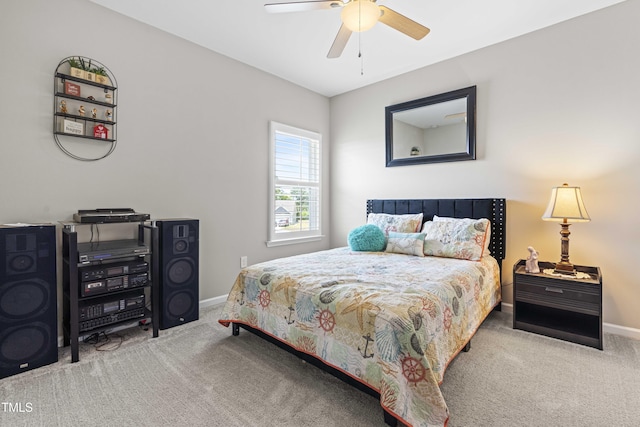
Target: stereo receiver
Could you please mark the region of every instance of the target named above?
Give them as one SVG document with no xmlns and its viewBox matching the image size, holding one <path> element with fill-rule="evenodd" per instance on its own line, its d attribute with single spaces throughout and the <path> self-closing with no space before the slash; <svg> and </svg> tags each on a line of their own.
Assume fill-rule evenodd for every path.
<svg viewBox="0 0 640 427">
<path fill-rule="evenodd" d="M 109 292 L 135 288 L 145 286 L 149 283 L 148 274 L 148 272 L 140 273 L 106 278 L 106 279 L 90 281 L 81 283 L 80 292 L 83 297 L 91 296 Z"/>
<path fill-rule="evenodd" d="M 97 280 L 115 276 L 121 276 L 130 274 L 148 272 L 148 263 L 145 261 L 127 261 L 123 262 L 82 267 L 79 272 L 81 281 L 85 282 L 86 281 Z"/>
<path fill-rule="evenodd" d="M 85 264 L 113 259 L 138 256 L 139 257 L 150 254 L 149 247 L 137 240 L 117 240 L 101 242 L 90 242 L 78 243 L 78 261 Z"/>
<path fill-rule="evenodd" d="M 99 302 L 92 301 L 86 302 L 79 308 L 80 331 L 86 331 L 98 327 L 107 325 L 125 320 L 137 318 L 141 318 L 145 316 L 145 300 L 144 289 L 120 298 L 103 299 Z"/>
</svg>

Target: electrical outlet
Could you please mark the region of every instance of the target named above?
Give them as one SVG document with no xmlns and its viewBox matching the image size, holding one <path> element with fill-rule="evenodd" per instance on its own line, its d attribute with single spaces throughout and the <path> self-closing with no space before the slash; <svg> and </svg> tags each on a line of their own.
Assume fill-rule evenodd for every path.
<svg viewBox="0 0 640 427">
<path fill-rule="evenodd" d="M 242 256 L 240 259 L 240 267 L 242 268 L 247 267 L 247 256 Z"/>
</svg>

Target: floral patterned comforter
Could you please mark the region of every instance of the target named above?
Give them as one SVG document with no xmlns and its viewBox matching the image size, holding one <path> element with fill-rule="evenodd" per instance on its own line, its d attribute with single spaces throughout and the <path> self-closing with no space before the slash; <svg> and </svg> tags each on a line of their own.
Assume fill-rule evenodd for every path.
<svg viewBox="0 0 640 427">
<path fill-rule="evenodd" d="M 227 327 L 232 322 L 248 325 L 261 330 L 298 350 L 319 358 L 378 391 L 384 408 L 403 422 L 413 426 L 445 426 L 449 416 L 447 407 L 439 388 L 448 364 L 470 339 L 487 315 L 501 299 L 498 262 L 491 257 L 483 257 L 479 262 L 446 258 L 413 256 L 380 252 L 370 253 L 352 252 L 346 247 L 275 260 L 251 266 L 242 270 L 230 292 L 219 322 Z"/>
</svg>

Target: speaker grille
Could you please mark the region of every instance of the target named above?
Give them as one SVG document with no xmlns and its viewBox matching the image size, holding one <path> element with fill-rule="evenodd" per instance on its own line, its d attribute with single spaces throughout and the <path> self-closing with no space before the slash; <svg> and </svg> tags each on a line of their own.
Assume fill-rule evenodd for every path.
<svg viewBox="0 0 640 427">
<path fill-rule="evenodd" d="M 184 240 L 176 240 L 174 244 L 174 253 L 177 254 L 184 253 L 188 251 L 188 242 Z"/>
<path fill-rule="evenodd" d="M 50 327 L 42 323 L 37 322 L 9 329 L 4 332 L 0 335 L 0 364 L 7 366 L 13 366 L 27 362 L 34 362 L 46 353 L 51 337 L 51 332 Z"/>
<path fill-rule="evenodd" d="M 182 258 L 180 259 L 176 259 L 171 261 L 167 267 L 167 275 L 169 279 L 167 285 L 172 286 L 181 285 L 189 281 L 193 278 L 194 269 L 193 260 L 186 258 Z"/>
<path fill-rule="evenodd" d="M 39 279 L 31 279 L 31 280 L 11 282 L 5 285 L 0 288 L 0 316 L 8 321 L 15 320 L 19 320 L 36 316 L 42 313 L 48 308 L 51 301 L 49 290 L 50 285 Z"/>
<path fill-rule="evenodd" d="M 55 225 L 30 225 L 23 227 L 0 227 L 0 378 L 17 374 L 21 372 L 56 362 L 58 358 L 57 338 L 57 290 Z"/>
<path fill-rule="evenodd" d="M 167 302 L 167 313 L 173 320 L 183 318 L 192 310 L 194 305 L 194 301 L 192 295 L 188 292 L 179 292 L 170 296 Z"/>
<path fill-rule="evenodd" d="M 8 256 L 8 270 L 10 274 L 22 274 L 34 271 L 35 265 L 35 260 L 32 254 L 27 255 L 23 254 L 21 254 L 14 256 Z"/>
</svg>

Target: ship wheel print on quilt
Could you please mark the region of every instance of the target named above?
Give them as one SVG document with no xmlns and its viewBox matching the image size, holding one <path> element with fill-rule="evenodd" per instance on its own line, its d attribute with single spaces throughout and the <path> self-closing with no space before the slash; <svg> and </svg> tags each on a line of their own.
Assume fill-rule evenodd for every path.
<svg viewBox="0 0 640 427">
<path fill-rule="evenodd" d="M 271 297 L 269 291 L 264 289 L 258 293 L 257 297 L 259 305 L 263 308 L 268 307 L 271 301 Z M 271 273 L 265 273 L 260 277 L 259 282 L 261 286 L 266 287 L 271 283 L 272 277 Z"/>
<path fill-rule="evenodd" d="M 259 294 L 258 298 L 260 306 L 264 308 L 268 307 L 271 301 L 270 293 L 266 290 L 262 290 Z"/>
<path fill-rule="evenodd" d="M 334 328 L 336 323 L 334 314 L 327 309 L 325 309 L 319 312 L 318 321 L 321 328 L 326 332 L 332 332 Z"/>
<path fill-rule="evenodd" d="M 426 370 L 419 360 L 410 356 L 406 356 L 408 357 L 403 358 L 401 362 L 403 375 L 409 383 L 414 385 L 424 380 L 426 376 Z"/>
</svg>

